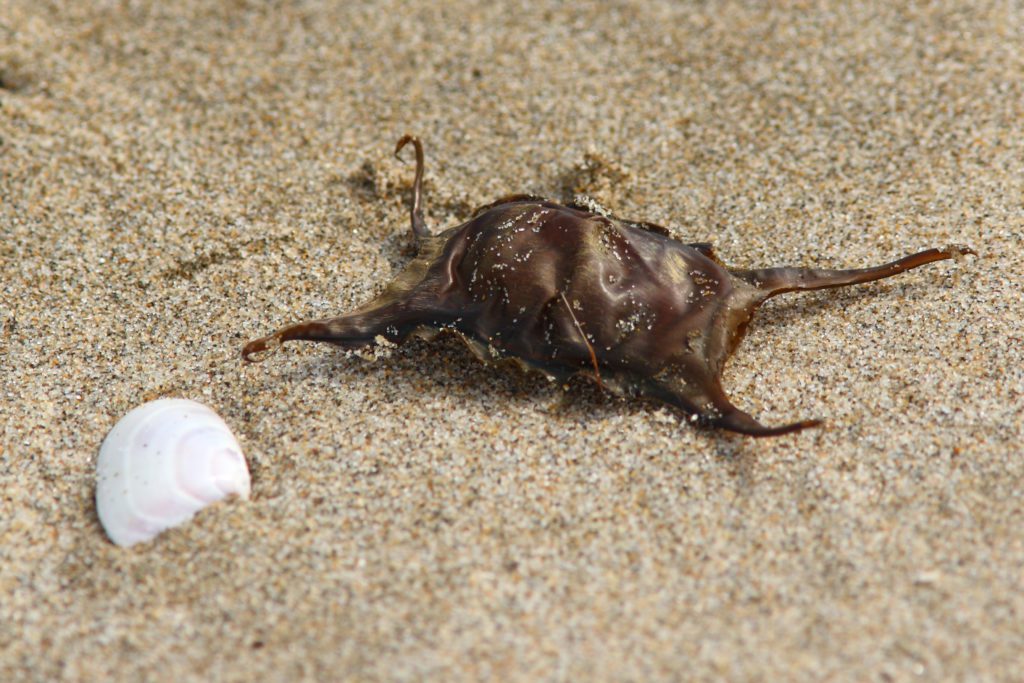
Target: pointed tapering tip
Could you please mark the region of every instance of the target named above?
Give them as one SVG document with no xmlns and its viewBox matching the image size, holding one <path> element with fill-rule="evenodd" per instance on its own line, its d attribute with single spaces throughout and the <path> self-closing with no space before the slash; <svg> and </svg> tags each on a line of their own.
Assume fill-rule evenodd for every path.
<svg viewBox="0 0 1024 683">
<path fill-rule="evenodd" d="M 262 362 L 281 346 L 281 341 L 279 335 L 275 334 L 248 342 L 243 348 L 242 353 L 243 361 L 247 363 L 255 363 Z M 263 353 L 262 357 L 258 356 Z"/>
<path fill-rule="evenodd" d="M 410 134 L 405 134 L 398 140 L 394 152 L 394 156 L 401 161 L 400 152 L 410 142 L 417 146 L 421 144 L 419 138 Z"/>
</svg>

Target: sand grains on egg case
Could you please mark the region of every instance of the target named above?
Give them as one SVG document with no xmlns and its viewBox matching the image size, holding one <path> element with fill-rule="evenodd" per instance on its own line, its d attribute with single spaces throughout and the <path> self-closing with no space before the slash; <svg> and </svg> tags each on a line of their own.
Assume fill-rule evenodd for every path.
<svg viewBox="0 0 1024 683">
<path fill-rule="evenodd" d="M 428 231 L 422 213 L 423 146 L 417 138 L 405 135 L 397 144 L 395 155 L 411 142 L 416 151 L 416 170 L 410 215 L 419 253 L 381 295 L 352 312 L 337 317 L 293 324 L 245 345 L 242 356 L 249 361 L 289 340 L 328 342 L 351 350 L 384 340 L 398 345 L 414 334 L 429 339 L 442 332 L 458 335 L 481 360 L 508 360 L 557 380 L 583 374 L 617 395 L 657 400 L 685 412 L 695 424 L 757 436 L 780 435 L 818 425 L 819 420 L 806 420 L 775 427 L 765 426 L 730 402 L 719 381 L 725 361 L 738 344 L 755 310 L 766 300 L 781 293 L 847 286 L 886 278 L 932 262 L 976 252 L 962 246 L 928 249 L 880 266 L 846 270 L 787 267 L 732 269 L 719 262 L 710 244 L 678 242 L 662 226 L 612 217 L 593 205 L 556 203 L 530 195 L 511 195 L 477 209 L 467 222 L 435 235 Z"/>
</svg>

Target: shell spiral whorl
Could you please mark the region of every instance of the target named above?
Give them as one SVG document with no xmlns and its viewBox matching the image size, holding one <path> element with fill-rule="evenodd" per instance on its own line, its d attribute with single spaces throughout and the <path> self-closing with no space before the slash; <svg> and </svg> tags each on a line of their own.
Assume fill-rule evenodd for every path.
<svg viewBox="0 0 1024 683">
<path fill-rule="evenodd" d="M 232 494 L 248 499 L 250 491 L 249 471 L 240 446 L 228 427 L 216 413 L 205 405 L 185 399 L 159 399 L 134 409 L 118 422 L 103 441 L 97 461 L 96 505 L 100 521 L 109 537 L 118 545 L 127 546 L 151 539 L 164 530 L 187 521 L 199 510 Z"/>
</svg>

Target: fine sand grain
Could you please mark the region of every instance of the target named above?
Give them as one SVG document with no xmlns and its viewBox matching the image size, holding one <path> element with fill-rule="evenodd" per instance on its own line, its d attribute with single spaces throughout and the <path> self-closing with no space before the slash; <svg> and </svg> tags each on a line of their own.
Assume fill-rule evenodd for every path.
<svg viewBox="0 0 1024 683">
<path fill-rule="evenodd" d="M 664 2 L 407 4 L 384 2 L 0 2 L 0 680 L 488 680 L 993 681 L 1019 678 L 1024 648 L 1024 313 L 1024 9 L 1019 2 L 807 3 L 780 6 Z M 415 341 L 371 361 L 324 346 L 294 344 L 256 366 L 240 363 L 240 345 L 285 323 L 344 312 L 374 295 L 408 261 L 410 168 L 389 155 L 398 136 L 421 135 L 427 147 L 426 209 L 431 227 L 450 227 L 502 193 L 527 192 L 559 199 L 583 190 L 620 215 L 666 224 L 680 240 L 713 242 L 728 265 L 862 266 L 949 243 L 971 244 L 980 254 L 856 288 L 781 297 L 763 308 L 725 373 L 735 402 L 770 425 L 821 416 L 824 428 L 764 441 L 692 429 L 665 408 L 611 398 L 582 380 L 564 388 L 510 369 L 482 366 L 455 340 Z M 253 472 L 252 500 L 210 507 L 189 524 L 127 551 L 109 543 L 92 504 L 99 442 L 120 416 L 147 399 L 189 397 L 214 407 L 239 435 Z"/>
</svg>

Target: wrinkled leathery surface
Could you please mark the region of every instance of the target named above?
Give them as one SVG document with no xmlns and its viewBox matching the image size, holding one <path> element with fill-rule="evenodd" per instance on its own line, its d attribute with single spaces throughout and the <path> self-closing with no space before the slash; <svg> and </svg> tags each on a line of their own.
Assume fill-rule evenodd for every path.
<svg viewBox="0 0 1024 683">
<path fill-rule="evenodd" d="M 422 217 L 423 148 L 418 138 L 404 136 L 395 151 L 413 141 L 417 160 L 411 219 L 413 233 L 421 245 L 418 257 L 380 296 L 352 313 L 331 319 L 299 323 L 247 344 L 242 354 L 247 360 L 288 340 L 323 341 L 352 349 L 376 343 L 377 338 L 400 344 L 413 332 L 429 336 L 441 330 L 456 333 L 484 360 L 512 360 L 557 380 L 584 373 L 619 395 L 656 399 L 685 411 L 695 422 L 757 436 L 779 435 L 817 425 L 819 420 L 807 420 L 773 428 L 764 426 L 731 403 L 719 383 L 723 365 L 759 305 L 770 296 L 790 291 L 829 288 L 882 279 L 937 260 L 974 252 L 959 246 L 928 250 L 875 268 L 839 271 L 799 268 L 771 268 L 733 272 L 720 263 L 708 244 L 685 244 L 671 238 L 661 226 L 621 220 L 583 205 L 566 206 L 519 194 L 478 209 L 472 219 L 435 237 L 427 233 Z"/>
</svg>

